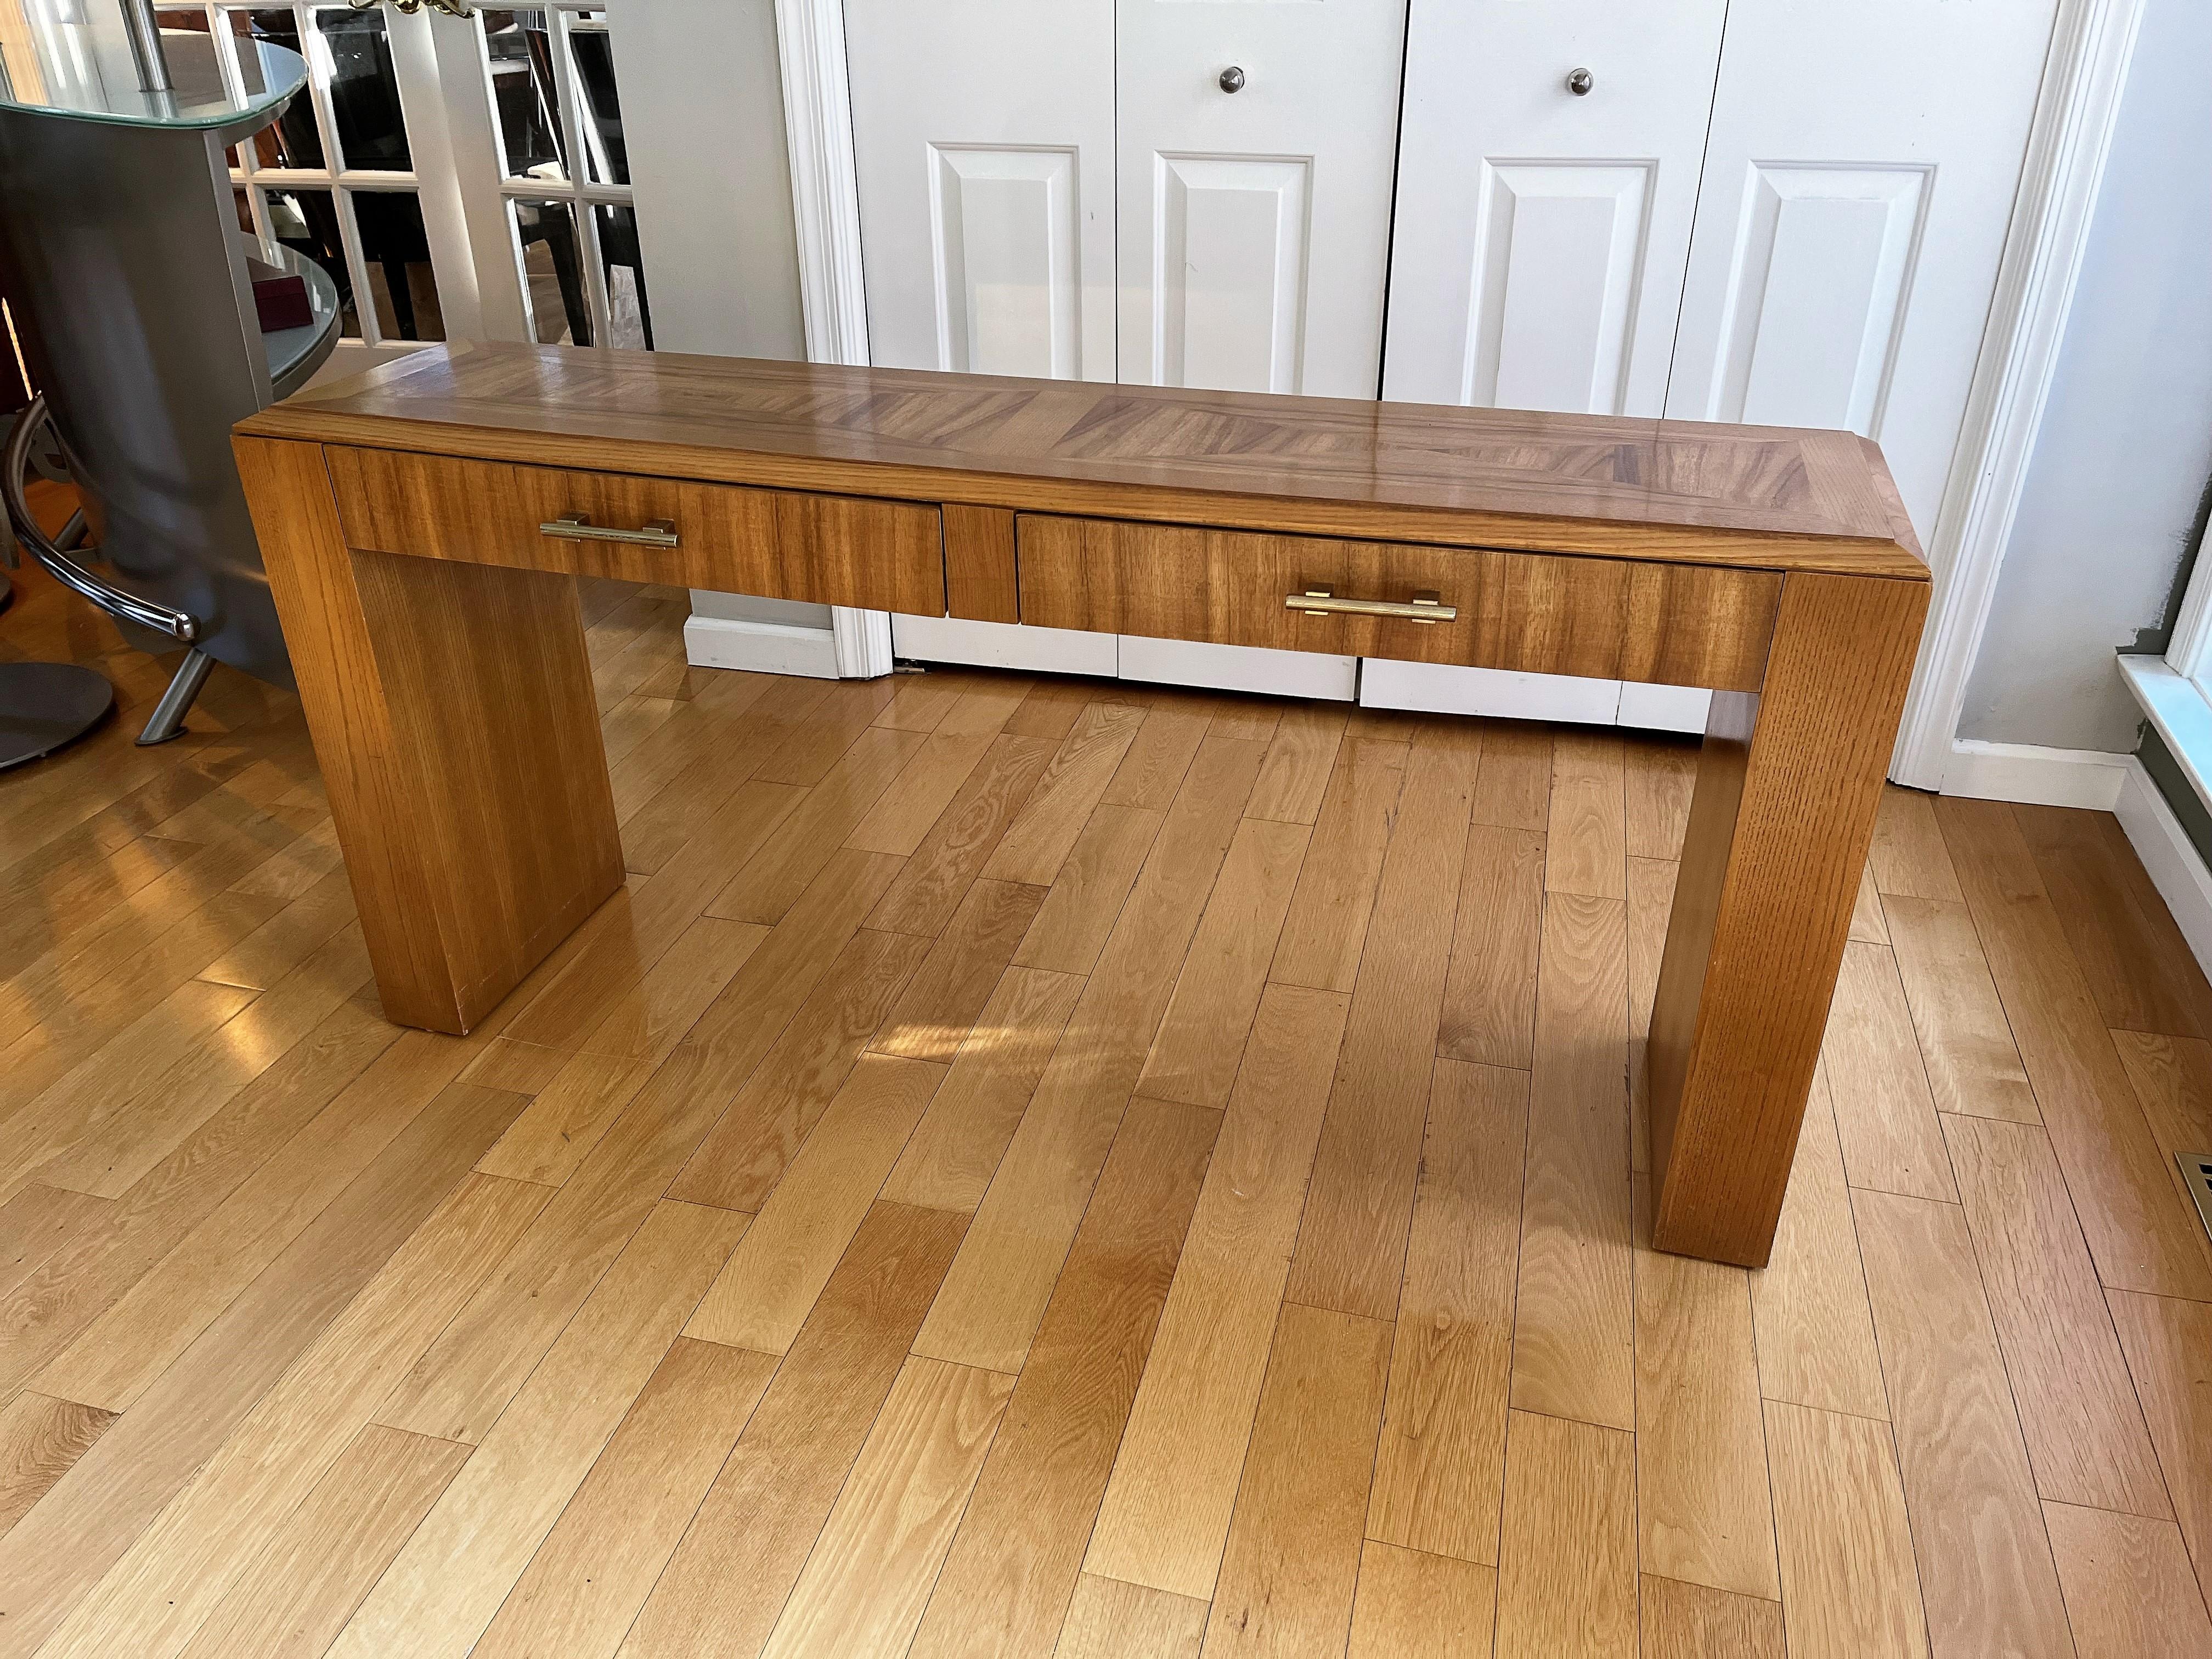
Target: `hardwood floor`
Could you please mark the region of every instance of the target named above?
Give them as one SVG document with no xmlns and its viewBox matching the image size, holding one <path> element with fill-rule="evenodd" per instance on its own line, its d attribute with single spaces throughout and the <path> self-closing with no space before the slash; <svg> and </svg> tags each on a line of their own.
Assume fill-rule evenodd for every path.
<svg viewBox="0 0 2212 1659">
<path fill-rule="evenodd" d="M 219 669 L 184 740 L 146 751 L 129 741 L 164 671 L 33 571 L 0 622 L 0 655 L 95 662 L 126 709 L 85 744 L 0 781 L 0 1657 L 44 1656 L 1163 1656 L 2169 1654 L 2212 1652 L 2212 1257 L 2170 1162 L 2212 1139 L 2212 994 L 2113 824 L 2102 816 L 1888 793 L 1771 1267 L 1753 1273 L 1650 1249 L 1641 1052 L 1687 797 L 1686 744 L 969 671 L 833 685 L 686 668 L 679 592 L 586 582 L 591 652 L 630 872 L 626 888 L 465 1040 L 383 1024 L 295 700 Z"/>
</svg>

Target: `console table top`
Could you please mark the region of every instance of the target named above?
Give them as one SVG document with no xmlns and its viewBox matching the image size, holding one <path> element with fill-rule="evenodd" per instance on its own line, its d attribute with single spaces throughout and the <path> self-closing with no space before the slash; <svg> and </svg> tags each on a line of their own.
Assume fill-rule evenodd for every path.
<svg viewBox="0 0 2212 1659">
<path fill-rule="evenodd" d="M 1877 446 L 1849 432 L 1213 392 L 641 352 L 466 343 L 434 347 L 252 416 L 238 430 L 256 435 L 756 485 L 1280 532 L 1927 580 L 1918 544 Z"/>
</svg>

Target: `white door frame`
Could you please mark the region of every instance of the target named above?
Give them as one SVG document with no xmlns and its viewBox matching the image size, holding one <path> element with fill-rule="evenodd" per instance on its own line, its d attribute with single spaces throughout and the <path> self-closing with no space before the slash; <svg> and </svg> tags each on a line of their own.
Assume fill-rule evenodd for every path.
<svg viewBox="0 0 2212 1659">
<path fill-rule="evenodd" d="M 1941 582 L 1923 640 L 1917 672 L 1905 711 L 1890 775 L 1917 788 L 1940 789 L 1951 764 L 1969 676 L 1980 646 L 2056 368 L 2145 0 L 2060 0 L 1996 289 L 1949 479 L 1927 551 Z M 842 0 L 775 0 L 810 356 L 820 361 L 866 362 L 865 291 Z"/>
</svg>

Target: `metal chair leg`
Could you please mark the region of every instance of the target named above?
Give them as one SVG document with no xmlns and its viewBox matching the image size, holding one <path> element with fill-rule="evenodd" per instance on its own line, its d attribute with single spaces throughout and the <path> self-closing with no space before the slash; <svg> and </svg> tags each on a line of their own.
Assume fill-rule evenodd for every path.
<svg viewBox="0 0 2212 1659">
<path fill-rule="evenodd" d="M 135 744 L 140 746 L 153 746 L 181 736 L 185 732 L 184 718 L 198 696 L 215 661 L 198 647 L 189 649 Z"/>
</svg>

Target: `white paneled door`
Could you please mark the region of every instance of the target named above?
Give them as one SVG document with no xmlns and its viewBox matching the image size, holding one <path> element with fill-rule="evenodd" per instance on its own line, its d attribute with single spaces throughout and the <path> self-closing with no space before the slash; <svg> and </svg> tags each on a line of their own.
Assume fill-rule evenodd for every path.
<svg viewBox="0 0 2212 1659">
<path fill-rule="evenodd" d="M 1119 0 L 1118 21 L 1120 379 L 1159 385 L 1366 398 L 1377 394 L 1405 13 L 1404 0 Z"/>
<path fill-rule="evenodd" d="M 1408 33 L 1384 395 L 1393 399 L 1623 415 L 1657 415 L 1663 407 L 1727 0 L 1589 0 L 1566 6 L 1507 0 L 1416 0 Z"/>
<path fill-rule="evenodd" d="M 1996 280 L 2056 10 L 2056 0 L 1960 4 L 1945 0 L 1732 0 L 1666 412 L 1684 418 L 1849 428 L 1880 441 L 1922 540 L 1929 541 L 1946 484 Z"/>
<path fill-rule="evenodd" d="M 1002 374 L 1106 380 L 1115 378 L 1114 0 L 1062 0 L 1046 7 L 1019 0 L 960 0 L 957 5 L 919 9 L 906 0 L 846 0 L 847 37 L 872 360 L 880 365 Z"/>
</svg>

